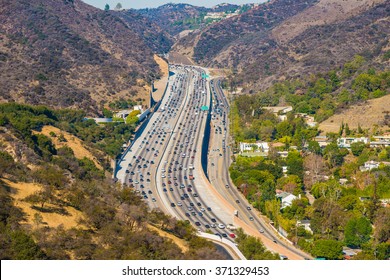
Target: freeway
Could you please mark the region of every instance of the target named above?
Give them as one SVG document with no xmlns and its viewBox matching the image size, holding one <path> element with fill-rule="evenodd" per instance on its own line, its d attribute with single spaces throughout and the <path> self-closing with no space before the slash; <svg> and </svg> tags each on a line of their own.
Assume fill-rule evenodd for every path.
<svg viewBox="0 0 390 280">
<path fill-rule="evenodd" d="M 295 259 L 310 258 L 309 255 L 299 250 L 290 244 L 280 240 L 279 236 L 268 224 L 255 209 L 252 209 L 252 207 L 245 198 L 238 190 L 231 181 L 228 169 L 231 163 L 231 148 L 228 144 L 231 142 L 229 130 L 229 104 L 226 97 L 221 88 L 221 80 L 217 78 L 210 82 L 211 87 L 211 91 L 214 97 L 211 125 L 211 139 L 209 148 L 208 167 L 208 176 L 211 183 L 225 200 L 236 208 L 237 212 L 237 217 L 236 221 L 238 227 L 239 223 L 249 234 L 258 236 L 269 249 L 284 255 L 290 258 Z"/>
<path fill-rule="evenodd" d="M 228 121 L 227 117 L 229 105 L 220 87 L 219 80 L 209 82 L 207 69 L 193 66 L 170 65 L 170 71 L 174 74 L 169 77 L 167 90 L 162 100 L 159 110 L 153 113 L 141 135 L 134 141 L 119 164 L 116 173 L 116 178 L 126 187 L 132 188 L 143 197 L 150 208 L 158 209 L 179 219 L 188 221 L 201 232 L 211 234 L 227 244 L 234 244 L 234 225 L 241 227 L 249 234 L 259 236 L 263 241 L 267 248 L 280 253 L 292 259 L 301 259 L 307 256 L 295 248 L 276 240 L 277 236 L 253 210 L 245 199 L 231 183 L 228 171 L 230 163 L 230 155 Z M 212 147 L 209 152 L 209 181 L 203 171 L 201 163 L 201 156 L 204 134 L 208 120 L 209 108 L 212 108 Z M 212 102 L 212 93 L 214 97 Z"/>
</svg>

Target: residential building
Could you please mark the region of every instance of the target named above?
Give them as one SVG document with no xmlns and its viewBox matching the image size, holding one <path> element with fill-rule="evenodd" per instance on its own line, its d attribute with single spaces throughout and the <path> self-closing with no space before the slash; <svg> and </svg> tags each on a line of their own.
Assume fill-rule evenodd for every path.
<svg viewBox="0 0 390 280">
<path fill-rule="evenodd" d="M 276 197 L 281 200 L 281 209 L 284 209 L 286 207 L 291 206 L 293 201 L 298 198 L 298 197 L 290 193 L 278 190 L 277 189 L 276 194 L 277 192 Z"/>
<path fill-rule="evenodd" d="M 369 138 L 365 137 L 356 138 L 354 137 L 342 137 L 337 139 L 337 143 L 340 148 L 350 148 L 352 143 L 355 143 L 362 142 L 366 144 L 370 143 L 369 142 Z"/>
<path fill-rule="evenodd" d="M 246 152 L 259 151 L 268 154 L 269 150 L 269 146 L 267 142 L 262 142 L 250 143 L 240 142 L 240 151 L 241 153 Z"/>
<path fill-rule="evenodd" d="M 310 220 L 298 220 L 296 225 L 298 226 L 296 227 L 304 227 L 304 229 L 312 234 L 313 234 L 313 232 L 310 226 L 311 226 L 311 224 Z"/>
</svg>

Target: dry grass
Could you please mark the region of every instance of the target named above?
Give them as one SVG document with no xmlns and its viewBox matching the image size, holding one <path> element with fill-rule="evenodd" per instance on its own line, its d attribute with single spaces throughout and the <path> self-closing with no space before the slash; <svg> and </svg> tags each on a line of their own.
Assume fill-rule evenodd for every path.
<svg viewBox="0 0 390 280">
<path fill-rule="evenodd" d="M 388 95 L 383 97 L 367 101 L 365 104 L 352 106 L 351 108 L 347 109 L 340 113 L 336 114 L 325 121 L 319 124 L 319 128 L 323 133 L 332 132 L 338 132 L 340 127 L 343 122 L 348 123 L 349 129 L 356 129 L 360 123 L 360 126 L 364 129 L 371 128 L 375 125 L 379 125 L 382 130 L 390 129 L 390 127 L 381 127 L 380 123 L 384 118 L 384 111 L 388 111 L 390 107 L 390 95 Z"/>
<path fill-rule="evenodd" d="M 45 135 L 51 139 L 56 148 L 60 148 L 66 146 L 72 149 L 74 153 L 76 158 L 81 159 L 85 157 L 91 160 L 95 163 L 96 167 L 103 171 L 103 169 L 100 164 L 90 151 L 85 148 L 83 144 L 83 141 L 76 137 L 72 135 L 53 126 L 44 126 L 40 132 L 34 131 L 35 134 L 40 133 Z M 67 142 L 61 142 L 58 140 L 58 136 L 63 134 Z M 51 137 L 49 132 L 54 132 L 57 137 Z"/>
<path fill-rule="evenodd" d="M 284 43 L 289 41 L 305 31 L 310 27 L 334 23 L 356 15 L 378 3 L 382 3 L 386 0 L 350 0 L 346 1 L 334 0 L 320 0 L 317 4 L 309 8 L 303 12 L 287 20 L 272 31 L 272 34 L 278 43 Z"/>
<path fill-rule="evenodd" d="M 33 226 L 36 226 L 34 222 L 34 216 L 37 212 L 42 216 L 44 225 L 50 227 L 56 227 L 60 225 L 63 225 L 65 229 L 69 229 L 73 227 L 77 227 L 82 228 L 78 223 L 79 220 L 84 219 L 83 214 L 79 211 L 71 207 L 62 207 L 68 213 L 67 215 L 63 215 L 56 213 L 41 212 L 36 210 L 32 208 L 30 203 L 23 201 L 23 199 L 32 194 L 36 192 L 41 190 L 41 186 L 37 184 L 29 183 L 23 183 L 21 182 L 15 183 L 5 179 L 1 180 L 11 188 L 11 195 L 14 200 L 15 206 L 20 208 L 25 213 L 26 217 L 26 222 L 23 223 Z M 45 207 L 59 208 L 59 207 L 46 202 Z"/>
<path fill-rule="evenodd" d="M 147 224 L 148 228 L 155 231 L 161 236 L 165 238 L 167 238 L 173 241 L 182 251 L 182 252 L 186 252 L 190 249 L 189 248 L 187 244 L 186 241 L 166 232 L 161 230 L 156 227 L 152 226 L 153 225 Z"/>
</svg>

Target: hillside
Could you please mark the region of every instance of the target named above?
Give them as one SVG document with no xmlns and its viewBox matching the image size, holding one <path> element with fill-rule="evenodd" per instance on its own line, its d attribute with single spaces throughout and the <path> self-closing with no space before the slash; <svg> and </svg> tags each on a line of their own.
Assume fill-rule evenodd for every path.
<svg viewBox="0 0 390 280">
<path fill-rule="evenodd" d="M 104 132 L 112 126 L 126 134 L 123 124 L 110 124 L 105 127 L 84 120 L 84 116 L 78 111 L 66 110 L 54 110 L 41 106 L 32 106 L 9 103 L 0 105 L 0 238 L 1 242 L 0 259 L 107 259 L 111 260 L 128 259 L 225 259 L 212 243 L 196 236 L 196 231 L 191 225 L 168 216 L 157 210 L 150 210 L 142 198 L 130 188 L 124 188 L 112 182 L 108 167 L 101 159 L 107 158 L 106 147 L 122 136 L 118 131 Z M 91 160 L 86 150 L 87 146 L 94 154 Z M 63 137 L 67 145 L 56 143 Z M 105 172 L 98 168 L 98 163 L 105 168 Z M 81 152 L 87 153 L 86 157 L 81 157 Z M 123 144 L 123 139 L 118 140 Z M 55 132 L 56 136 L 49 132 Z"/>
<path fill-rule="evenodd" d="M 153 57 L 153 52 L 158 50 L 157 45 L 165 41 L 163 33 L 153 42 L 149 42 L 156 26 L 148 23 L 146 19 L 134 18 L 120 19 L 114 11 L 103 11 L 88 5 L 79 0 L 50 0 L 46 1 L 34 0 L 3 0 L 0 9 L 0 82 L 2 86 L 0 90 L 1 101 L 14 101 L 32 104 L 43 104 L 57 107 L 66 107 L 81 108 L 96 114 L 106 100 L 118 99 L 122 97 L 130 98 L 148 90 L 147 84 L 160 75 L 158 66 Z"/>
<path fill-rule="evenodd" d="M 376 126 L 381 130 L 385 131 L 390 129 L 390 118 L 389 113 L 390 95 L 387 95 L 380 98 L 369 100 L 361 104 L 357 104 L 346 109 L 342 110 L 323 122 L 319 124 L 319 129 L 324 135 L 328 132 L 338 133 L 343 123 L 348 125 L 350 129 L 357 129 L 359 126 L 363 129 L 370 129 Z"/>
<path fill-rule="evenodd" d="M 224 3 L 208 8 L 186 4 L 179 4 L 169 3 L 156 8 L 148 8 L 136 10 L 136 12 L 152 21 L 171 35 L 177 38 L 181 38 L 193 30 L 202 29 L 216 22 L 223 20 L 227 17 L 237 15 L 234 13 L 242 13 L 253 8 L 257 4 L 249 4 L 239 5 Z"/>
<path fill-rule="evenodd" d="M 389 48 L 388 31 L 390 27 L 388 18 L 390 1 L 378 0 L 361 0 L 338 1 L 334 0 L 292 1 L 273 0 L 238 16 L 214 24 L 195 34 L 195 33 L 183 38 L 174 46 L 173 51 L 192 56 L 199 64 L 222 68 L 232 68 L 238 71 L 237 82 L 249 92 L 267 88 L 276 80 L 282 80 L 305 75 L 328 71 L 338 67 L 351 60 L 356 54 L 360 54 L 369 60 L 383 68 L 389 65 L 378 59 Z"/>
</svg>

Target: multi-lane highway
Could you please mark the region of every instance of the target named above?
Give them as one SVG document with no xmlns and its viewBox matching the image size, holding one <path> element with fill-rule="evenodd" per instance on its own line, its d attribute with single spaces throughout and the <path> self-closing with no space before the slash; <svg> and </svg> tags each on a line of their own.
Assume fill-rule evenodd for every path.
<svg viewBox="0 0 390 280">
<path fill-rule="evenodd" d="M 153 114 L 142 133 L 134 142 L 121 161 L 115 175 L 124 185 L 135 189 L 145 200 L 151 208 L 156 208 L 179 219 L 187 220 L 201 231 L 217 235 L 222 238 L 234 241 L 234 225 L 242 227 L 247 233 L 261 237 L 266 246 L 275 251 L 294 259 L 307 257 L 296 249 L 280 242 L 275 235 L 255 213 L 247 202 L 232 184 L 229 178 L 228 168 L 230 161 L 228 118 L 228 111 L 229 105 L 219 85 L 219 80 L 210 82 L 205 78 L 208 71 L 200 67 L 171 65 L 169 70 L 173 73 L 168 80 L 168 89 L 164 96 L 158 111 Z M 207 114 L 212 106 L 211 139 L 211 144 L 209 152 L 208 168 L 210 181 L 206 178 L 201 165 L 201 156 L 204 134 L 208 119 Z"/>
</svg>

